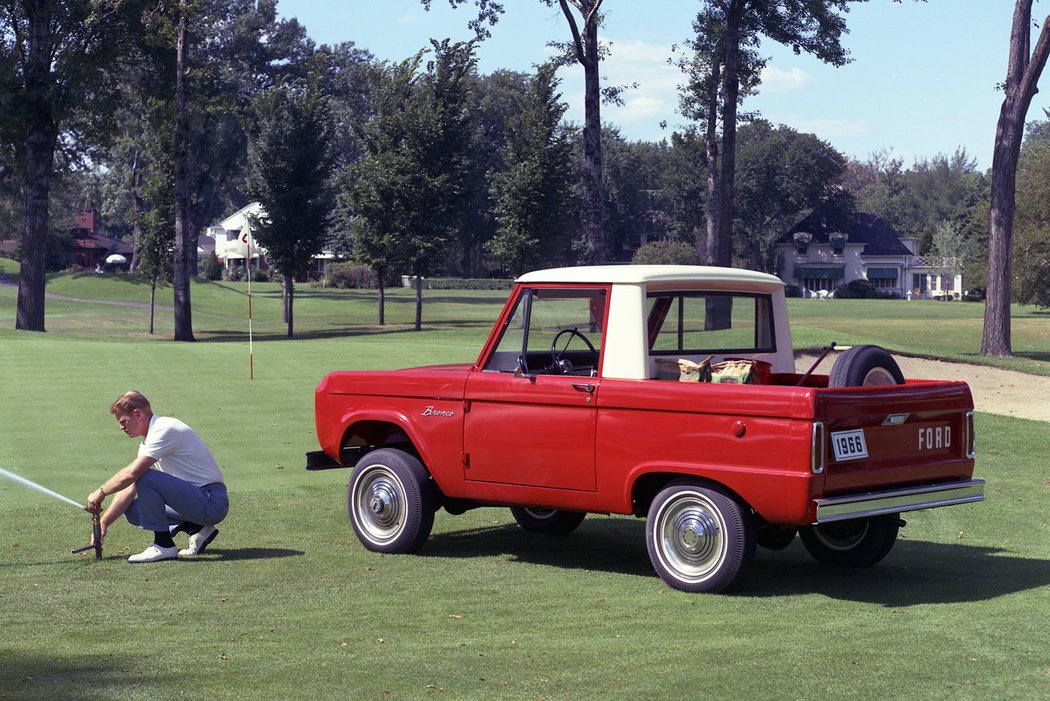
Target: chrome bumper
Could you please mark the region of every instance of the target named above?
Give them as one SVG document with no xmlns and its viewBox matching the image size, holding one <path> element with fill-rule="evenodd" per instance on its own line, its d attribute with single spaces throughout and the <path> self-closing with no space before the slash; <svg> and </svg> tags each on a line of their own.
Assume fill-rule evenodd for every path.
<svg viewBox="0 0 1050 701">
<path fill-rule="evenodd" d="M 982 501 L 984 497 L 984 480 L 974 479 L 967 481 L 946 483 L 817 499 L 816 524 L 861 518 Z"/>
</svg>

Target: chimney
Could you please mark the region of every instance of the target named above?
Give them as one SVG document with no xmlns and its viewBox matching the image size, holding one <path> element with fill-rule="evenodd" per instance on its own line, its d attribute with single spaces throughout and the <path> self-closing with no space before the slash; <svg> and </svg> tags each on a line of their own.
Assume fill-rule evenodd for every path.
<svg viewBox="0 0 1050 701">
<path fill-rule="evenodd" d="M 96 226 L 97 212 L 94 210 L 87 210 L 82 212 L 78 212 L 75 216 L 75 227 L 78 229 L 82 229 L 86 230 L 91 234 L 96 234 Z"/>
</svg>

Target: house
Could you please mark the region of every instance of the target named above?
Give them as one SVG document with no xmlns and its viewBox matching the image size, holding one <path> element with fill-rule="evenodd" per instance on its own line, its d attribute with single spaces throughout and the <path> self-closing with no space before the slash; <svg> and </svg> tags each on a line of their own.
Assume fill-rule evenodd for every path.
<svg viewBox="0 0 1050 701">
<path fill-rule="evenodd" d="M 887 222 L 874 214 L 856 212 L 839 218 L 818 209 L 779 237 L 775 244 L 778 276 L 787 284 L 799 286 L 805 296 L 826 296 L 839 286 L 858 279 L 866 279 L 881 293 L 905 299 L 946 297 L 959 298 L 963 292 L 961 275 L 953 274 L 944 260 L 934 256 L 919 256 L 918 239 L 902 235 Z"/>
<path fill-rule="evenodd" d="M 204 235 L 198 238 L 198 256 L 210 255 L 213 251 L 226 271 L 246 268 L 246 261 L 250 251 L 252 270 L 268 270 L 270 266 L 266 248 L 256 243 L 251 233 L 251 218 L 263 217 L 265 213 L 260 203 L 254 201 L 207 228 Z M 325 266 L 336 257 L 331 251 L 323 251 L 313 257 L 310 273 L 310 277 L 323 277 L 326 272 Z"/>
<path fill-rule="evenodd" d="M 226 271 L 246 268 L 249 251 L 251 258 L 251 269 L 264 270 L 269 268 L 265 249 L 257 245 L 251 234 L 250 217 L 258 217 L 264 214 L 262 207 L 258 202 L 252 202 L 207 228 L 205 234 L 198 238 L 198 258 L 214 253 Z"/>
<path fill-rule="evenodd" d="M 124 268 L 131 263 L 134 251 L 132 246 L 123 241 L 107 237 L 97 233 L 98 215 L 94 209 L 76 213 L 74 226 L 71 231 L 71 251 L 74 265 L 84 270 L 101 270 L 107 266 Z"/>
</svg>

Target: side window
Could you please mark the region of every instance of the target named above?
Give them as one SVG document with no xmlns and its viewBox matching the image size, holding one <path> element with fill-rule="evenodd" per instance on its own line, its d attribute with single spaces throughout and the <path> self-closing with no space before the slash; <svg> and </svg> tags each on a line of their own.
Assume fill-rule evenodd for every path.
<svg viewBox="0 0 1050 701">
<path fill-rule="evenodd" d="M 722 293 L 660 292 L 649 295 L 648 301 L 649 310 L 650 352 L 654 355 L 660 355 L 741 352 L 771 352 L 775 350 L 772 308 L 770 296 Z"/>
<path fill-rule="evenodd" d="M 483 369 L 487 371 L 514 372 L 520 369 L 531 374 L 563 374 L 592 376 L 597 374 L 603 338 L 606 294 L 605 288 L 530 288 L 521 295 L 494 351 Z"/>
</svg>

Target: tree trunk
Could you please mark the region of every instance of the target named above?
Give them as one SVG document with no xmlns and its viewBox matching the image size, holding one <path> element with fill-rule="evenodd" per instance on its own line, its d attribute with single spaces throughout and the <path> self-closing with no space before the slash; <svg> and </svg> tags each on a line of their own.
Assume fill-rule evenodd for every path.
<svg viewBox="0 0 1050 701">
<path fill-rule="evenodd" d="M 375 270 L 377 275 L 378 293 L 378 326 L 385 326 L 385 288 L 384 279 L 385 269 L 381 267 L 377 267 Z"/>
<path fill-rule="evenodd" d="M 1050 15 L 1044 22 L 1035 50 L 1029 56 L 1032 0 L 1017 0 L 1012 26 L 1007 77 L 1004 90 L 1005 94 L 997 127 L 993 154 L 992 171 L 987 292 L 981 348 L 981 354 L 987 356 L 1012 357 L 1011 334 L 1012 252 L 1015 208 L 1016 172 L 1026 115 L 1037 88 L 1038 80 L 1050 54 Z"/>
<path fill-rule="evenodd" d="M 719 198 L 717 222 L 716 249 L 713 264 L 727 267 L 731 265 L 732 255 L 732 235 L 735 171 L 735 148 L 739 86 L 738 70 L 740 31 L 740 0 L 733 0 L 726 14 L 725 62 L 722 97 L 723 103 L 722 118 L 721 171 L 719 175 Z"/>
<path fill-rule="evenodd" d="M 176 236 L 173 277 L 174 307 L 174 340 L 179 341 L 193 341 L 191 301 L 190 297 L 191 265 L 195 257 L 196 242 L 189 219 L 187 124 L 185 82 L 187 55 L 187 0 L 179 0 L 180 10 L 176 54 L 176 73 L 174 143 L 175 177 L 174 188 L 175 232 Z"/>
<path fill-rule="evenodd" d="M 46 251 L 49 226 L 48 203 L 57 131 L 48 99 L 51 79 L 50 66 L 51 41 L 50 28 L 50 3 L 40 1 L 25 3 L 30 28 L 25 80 L 27 97 L 26 106 L 27 113 L 24 188 L 24 228 L 16 316 L 16 329 L 41 332 L 45 332 Z"/>
<path fill-rule="evenodd" d="M 712 75 L 707 97 L 707 126 L 705 134 L 705 146 L 707 170 L 706 181 L 707 186 L 705 211 L 706 229 L 706 240 L 702 251 L 698 240 L 697 246 L 703 262 L 708 265 L 716 265 L 718 242 L 718 215 L 720 199 L 719 194 L 720 181 L 719 176 L 719 149 L 717 131 L 719 108 L 718 100 L 720 80 L 720 69 L 722 57 L 716 48 L 711 64 Z"/>
<path fill-rule="evenodd" d="M 294 279 L 292 275 L 285 275 L 283 286 L 286 303 L 285 309 L 286 313 L 287 333 L 287 338 L 293 338 L 294 302 Z"/>
<path fill-rule="evenodd" d="M 144 166 L 141 160 L 141 152 L 136 150 L 133 160 L 131 171 L 131 188 L 136 215 L 133 225 L 133 245 L 132 262 L 129 269 L 130 273 L 136 273 L 139 264 L 138 247 L 141 238 L 141 219 L 146 211 L 147 206 L 142 194 L 142 189 L 144 173 Z M 152 332 L 152 320 L 151 322 L 151 334 Z"/>
<path fill-rule="evenodd" d="M 600 105 L 601 101 L 600 89 L 598 32 L 599 8 L 603 0 L 579 0 L 579 6 L 583 19 L 583 32 L 582 37 L 566 0 L 558 1 L 572 32 L 577 60 L 584 67 L 585 85 L 585 112 L 583 134 L 584 158 L 584 199 L 583 222 L 586 240 L 584 263 L 591 264 L 605 261 L 607 257 L 603 228 L 603 196 Z"/>
<path fill-rule="evenodd" d="M 149 334 L 154 335 L 155 306 L 156 278 L 151 280 L 150 294 L 149 319 Z"/>
<path fill-rule="evenodd" d="M 423 276 L 421 272 L 417 271 L 415 277 L 415 294 L 416 298 L 415 315 L 415 322 L 414 331 L 421 331 L 422 313 L 422 306 L 423 302 L 422 293 L 422 282 Z"/>
</svg>

